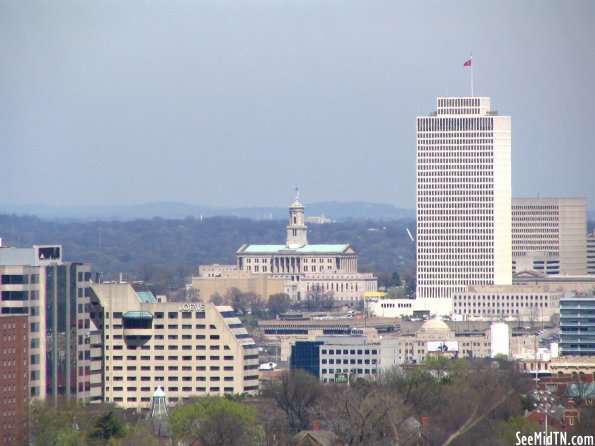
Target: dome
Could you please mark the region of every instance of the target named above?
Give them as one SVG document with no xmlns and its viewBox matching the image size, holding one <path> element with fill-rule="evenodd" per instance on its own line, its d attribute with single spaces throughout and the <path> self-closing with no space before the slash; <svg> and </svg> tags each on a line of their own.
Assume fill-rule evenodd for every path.
<svg viewBox="0 0 595 446">
<path fill-rule="evenodd" d="M 423 334 L 425 338 L 426 337 L 448 338 L 452 334 L 451 330 L 445 322 L 439 319 L 431 319 L 426 322 L 420 327 L 419 334 Z"/>
</svg>

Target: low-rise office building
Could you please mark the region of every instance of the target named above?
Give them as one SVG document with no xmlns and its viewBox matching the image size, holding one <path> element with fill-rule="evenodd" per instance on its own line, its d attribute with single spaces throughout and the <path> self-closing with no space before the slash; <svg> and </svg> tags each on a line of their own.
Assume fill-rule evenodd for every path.
<svg viewBox="0 0 595 446">
<path fill-rule="evenodd" d="M 370 316 L 395 318 L 400 317 L 409 317 L 413 316 L 415 300 L 413 299 L 401 298 L 393 298 L 387 297 L 387 294 L 383 292 L 370 292 L 365 294 L 365 305 L 364 309 Z"/>
<path fill-rule="evenodd" d="M 395 339 L 381 339 L 371 340 L 363 336 L 321 336 L 312 341 L 298 341 L 292 347 L 292 353 L 290 363 L 292 369 L 303 369 L 318 377 L 323 382 L 340 382 L 347 376 L 363 378 L 374 378 L 383 370 L 391 369 L 399 364 L 399 342 Z"/>
<path fill-rule="evenodd" d="M 399 330 L 400 319 L 394 318 L 381 318 L 377 317 L 367 318 L 355 318 L 344 317 L 340 318 L 324 318 L 301 320 L 271 320 L 259 321 L 259 333 L 263 344 L 279 350 L 279 361 L 287 361 L 291 354 L 291 346 L 297 341 L 312 341 L 319 336 L 328 335 L 361 335 L 371 338 L 378 338 L 379 334 L 385 337 Z"/>
<path fill-rule="evenodd" d="M 170 302 L 163 298 L 157 299 L 148 291 L 135 291 L 131 285 L 126 283 L 91 284 L 93 310 L 92 317 L 101 334 L 103 346 L 102 357 L 103 380 L 102 385 L 102 395 L 104 402 L 115 403 L 123 407 L 148 408 L 151 403 L 151 397 L 159 386 L 163 389 L 169 403 L 175 403 L 195 396 L 218 395 L 229 393 L 256 393 L 258 389 L 258 350 L 251 335 L 245 329 L 231 307 L 219 306 L 209 303 Z"/>
<path fill-rule="evenodd" d="M 399 357 L 401 362 L 408 363 L 420 363 L 432 356 L 443 356 L 455 358 L 486 358 L 491 356 L 492 341 L 490 328 L 485 331 L 456 333 L 443 321 L 439 319 L 430 319 L 422 325 L 415 334 L 398 336 L 400 353 Z"/>
<path fill-rule="evenodd" d="M 461 315 L 465 318 L 489 320 L 505 320 L 514 321 L 518 320 L 529 321 L 549 322 L 552 316 L 559 313 L 559 303 L 563 293 L 549 290 L 545 287 L 539 286 L 505 285 L 494 285 L 490 286 L 468 286 L 465 292 L 453 294 L 453 314 Z"/>
</svg>

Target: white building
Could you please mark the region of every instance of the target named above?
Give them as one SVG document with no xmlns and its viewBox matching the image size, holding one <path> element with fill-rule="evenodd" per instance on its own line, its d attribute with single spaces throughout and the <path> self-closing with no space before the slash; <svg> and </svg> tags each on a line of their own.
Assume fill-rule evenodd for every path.
<svg viewBox="0 0 595 446">
<path fill-rule="evenodd" d="M 399 343 L 397 339 L 381 339 L 372 341 L 363 336 L 324 336 L 315 339 L 324 343 L 320 347 L 320 380 L 324 382 L 334 382 L 337 373 L 347 373 L 356 377 L 369 378 L 377 376 L 380 371 L 387 370 L 400 364 L 399 357 Z"/>
<path fill-rule="evenodd" d="M 439 314 L 452 313 L 452 293 L 464 291 L 466 285 L 510 284 L 512 280 L 511 225 L 511 119 L 491 110 L 489 97 L 449 97 L 437 99 L 437 113 L 417 119 L 417 296 L 416 309 L 427 310 Z"/>
<path fill-rule="evenodd" d="M 387 297 L 387 294 L 382 292 L 371 292 L 366 294 L 364 311 L 370 316 L 375 317 L 385 317 L 389 318 L 404 317 L 411 317 L 413 314 L 415 299 L 399 298 L 395 298 Z"/>
<path fill-rule="evenodd" d="M 285 245 L 266 245 L 244 244 L 236 253 L 238 270 L 267 275 L 272 278 L 282 278 L 285 282 L 285 292 L 295 300 L 307 299 L 316 294 L 327 294 L 350 305 L 362 299 L 365 292 L 377 290 L 377 279 L 370 273 L 358 273 L 357 255 L 351 244 L 308 244 L 304 212 L 304 207 L 299 200 L 299 193 L 294 202 L 289 208 L 289 223 L 286 228 L 287 234 Z"/>
<path fill-rule="evenodd" d="M 512 202 L 512 240 L 513 274 L 524 270 L 534 270 L 546 274 L 583 275 L 587 273 L 587 200 L 583 198 L 514 198 Z"/>
</svg>

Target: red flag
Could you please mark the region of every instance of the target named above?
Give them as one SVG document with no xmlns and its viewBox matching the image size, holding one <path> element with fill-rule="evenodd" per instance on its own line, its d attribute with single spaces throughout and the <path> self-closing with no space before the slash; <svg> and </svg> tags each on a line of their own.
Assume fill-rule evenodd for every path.
<svg viewBox="0 0 595 446">
<path fill-rule="evenodd" d="M 470 56 L 468 60 L 465 61 L 463 66 L 465 67 L 469 67 L 472 66 L 472 57 Z"/>
</svg>

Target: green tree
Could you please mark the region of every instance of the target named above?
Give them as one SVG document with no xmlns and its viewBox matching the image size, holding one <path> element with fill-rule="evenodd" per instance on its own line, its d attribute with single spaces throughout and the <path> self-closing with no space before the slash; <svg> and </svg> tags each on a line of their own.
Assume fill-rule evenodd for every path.
<svg viewBox="0 0 595 446">
<path fill-rule="evenodd" d="M 507 446 L 517 444 L 517 433 L 523 436 L 529 436 L 542 430 L 542 427 L 536 423 L 522 416 L 515 416 L 506 421 L 500 423 L 496 444 L 500 446 Z"/>
<path fill-rule="evenodd" d="M 91 429 L 87 434 L 89 441 L 96 444 L 104 444 L 113 438 L 122 438 L 125 432 L 124 430 L 125 426 L 112 410 L 99 416 L 95 421 Z"/>
<path fill-rule="evenodd" d="M 189 443 L 199 439 L 202 446 L 229 446 L 258 445 L 262 436 L 262 431 L 256 423 L 256 415 L 255 410 L 240 403 L 219 397 L 206 397 L 189 404 L 176 407 L 170 412 L 170 427 L 175 438 Z"/>
<path fill-rule="evenodd" d="M 32 438 L 32 442 L 34 446 L 81 446 L 85 444 L 83 434 L 74 422 L 74 416 L 72 411 L 61 411 L 45 405 L 43 402 L 33 401 L 30 412 L 30 427 Z"/>
</svg>

